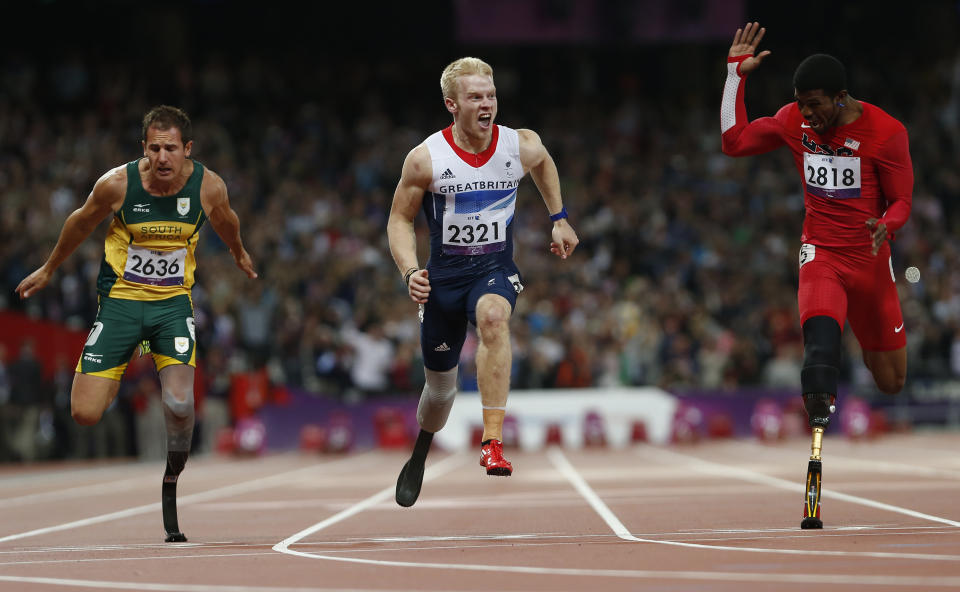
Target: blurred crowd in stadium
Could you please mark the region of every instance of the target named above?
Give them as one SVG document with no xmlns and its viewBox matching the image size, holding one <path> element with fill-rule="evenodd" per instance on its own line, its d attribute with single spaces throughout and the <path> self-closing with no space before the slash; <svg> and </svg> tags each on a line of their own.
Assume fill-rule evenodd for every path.
<svg viewBox="0 0 960 592">
<path fill-rule="evenodd" d="M 140 155 L 140 118 L 160 101 L 184 107 L 194 120 L 194 156 L 224 177 L 261 279 L 247 282 L 211 229 L 203 229 L 194 301 L 205 399 L 226 399 L 234 374 L 263 370 L 271 383 L 350 401 L 386 394 L 419 394 L 422 377 L 416 305 L 409 300 L 386 246 L 385 223 L 403 159 L 408 149 L 449 122 L 440 100 L 439 72 L 454 55 L 390 56 L 340 56 L 319 67 L 309 58 L 273 60 L 257 55 L 212 55 L 183 63 L 163 81 L 131 56 L 86 54 L 42 60 L 21 52 L 0 59 L 0 307 L 87 331 L 96 312 L 95 284 L 106 223 L 64 264 L 49 287 L 25 303 L 15 299 L 14 286 L 47 258 L 66 216 L 82 203 L 99 174 Z M 513 319 L 513 389 L 657 384 L 666 388 L 796 387 L 803 353 L 796 308 L 796 272 L 803 204 L 797 173 L 785 150 L 760 158 L 732 159 L 720 154 L 719 109 L 726 44 L 702 46 L 585 51 L 536 49 L 476 51 L 493 65 L 500 103 L 498 123 L 538 130 L 559 167 L 565 202 L 583 244 L 571 260 L 561 263 L 549 255 L 549 219 L 532 181 L 521 185 L 514 235 L 525 288 Z M 881 65 L 843 46 L 831 49 L 848 62 L 853 96 L 881 106 L 907 124 L 916 176 L 911 220 L 894 242 L 894 265 L 908 330 L 909 381 L 960 376 L 960 56 L 904 54 Z M 26 340 L 20 351 L 0 350 L 0 417 L 9 436 L 23 416 L 10 410 L 34 408 L 33 419 L 52 427 L 66 423 L 73 360 L 66 360 L 52 382 L 41 375 Z M 774 56 L 747 86 L 750 117 L 770 114 L 793 97 L 788 78 L 807 48 Z M 870 388 L 854 340 L 847 336 L 845 384 Z M 117 404 L 135 413 L 137 396 L 150 396 L 150 373 L 146 383 L 127 379 Z M 474 389 L 472 334 L 461 362 L 462 389 Z M 912 264 L 922 271 L 918 284 L 903 281 L 903 270 Z M 422 264 L 426 262 L 425 224 L 419 224 Z"/>
</svg>

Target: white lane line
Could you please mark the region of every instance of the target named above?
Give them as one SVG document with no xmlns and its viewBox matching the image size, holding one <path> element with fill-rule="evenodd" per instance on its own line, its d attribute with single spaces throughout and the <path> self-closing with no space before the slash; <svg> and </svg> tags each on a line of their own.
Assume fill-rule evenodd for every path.
<svg viewBox="0 0 960 592">
<path fill-rule="evenodd" d="M 798 555 L 858 557 L 864 557 L 888 559 L 903 559 L 945 561 L 960 561 L 960 556 L 933 554 L 914 554 L 879 552 L 862 552 L 790 549 L 757 548 L 703 544 L 640 538 L 633 535 L 597 495 L 570 463 L 560 450 L 554 448 L 547 451 L 547 456 L 597 513 L 620 538 L 631 541 L 703 549 L 759 553 Z M 723 473 L 729 475 L 729 467 Z"/>
<path fill-rule="evenodd" d="M 82 496 L 92 496 L 104 493 L 114 493 L 146 488 L 146 484 L 150 479 L 162 476 L 162 464 L 151 463 L 152 467 L 147 467 L 145 461 L 130 462 L 122 466 L 113 467 L 114 471 L 126 468 L 124 478 L 119 478 L 115 480 L 68 487 L 62 487 L 58 483 L 51 484 L 52 490 L 32 493 L 15 497 L 0 499 L 0 508 L 37 504 L 62 499 L 74 500 Z M 237 469 L 226 466 L 212 466 L 202 457 L 195 464 L 191 464 L 193 470 L 201 469 L 205 477 L 212 478 L 224 473 L 238 473 Z M 133 477 L 128 476 L 134 469 L 144 474 Z M 82 475 L 85 479 L 90 475 Z M 61 481 L 68 480 L 61 477 Z"/>
<path fill-rule="evenodd" d="M 364 454 L 326 463 L 309 466 L 265 477 L 226 486 L 178 498 L 178 506 L 182 507 L 187 504 L 271 488 L 280 483 L 323 469 L 328 469 L 344 463 L 355 469 L 359 460 L 374 456 L 374 451 Z M 83 519 L 15 534 L 0 537 L 0 543 L 107 522 L 161 510 L 161 504 L 157 502 Z"/>
<path fill-rule="evenodd" d="M 262 556 L 277 556 L 271 551 L 262 551 L 258 552 L 246 552 L 211 554 L 172 555 L 158 556 L 117 557 L 101 558 L 79 558 L 19 561 L 1 562 L 0 567 L 27 565 L 54 564 L 67 563 L 71 564 L 88 563 L 140 561 L 150 561 L 172 559 L 180 560 L 231 557 Z"/>
<path fill-rule="evenodd" d="M 96 479 L 124 478 L 129 477 L 131 466 L 135 469 L 148 470 L 148 462 L 112 461 L 108 466 L 102 466 L 77 468 L 72 465 L 39 472 L 13 472 L 9 474 L 0 474 L 0 490 L 30 486 L 47 483 L 58 486 L 65 482 L 74 482 L 79 479 Z"/>
<path fill-rule="evenodd" d="M 950 576 L 933 576 L 859 575 L 798 573 L 767 573 L 745 572 L 643 570 L 589 569 L 478 564 L 438 563 L 378 560 L 323 555 L 298 552 L 287 549 L 286 553 L 308 558 L 378 566 L 503 573 L 511 573 L 531 575 L 549 575 L 646 579 L 671 579 L 705 581 L 738 581 L 743 582 L 828 584 L 862 586 L 866 585 L 891 586 L 903 589 L 920 586 L 943 587 L 960 587 L 960 577 Z"/>
<path fill-rule="evenodd" d="M 39 584 L 85 588 L 120 590 L 131 590 L 149 592 L 382 592 L 382 588 L 374 589 L 363 588 L 293 587 L 261 586 L 221 585 L 185 584 L 181 583 L 172 584 L 108 581 L 70 579 L 60 578 L 4 576 L 0 575 L 0 581 L 5 581 L 26 584 Z M 411 592 L 410 590 L 392 589 L 396 592 Z"/>
<path fill-rule="evenodd" d="M 145 477 L 134 477 L 111 482 L 73 487 L 19 496 L 10 498 L 0 499 L 0 508 L 29 505 L 64 499 L 75 500 L 80 497 L 96 495 L 102 493 L 116 493 L 122 491 L 127 491 L 144 487 Z"/>
<path fill-rule="evenodd" d="M 689 467 L 699 472 L 711 475 L 736 478 L 742 480 L 797 492 L 799 500 L 803 496 L 804 488 L 802 483 L 789 481 L 731 465 L 725 465 L 664 449 L 656 448 L 656 456 L 662 458 L 666 456 L 686 461 Z M 843 493 L 830 489 L 824 489 L 821 494 L 822 498 L 838 500 L 892 512 L 960 528 L 960 522 L 873 500 L 866 498 Z M 651 449 L 645 446 L 645 450 Z"/>
<path fill-rule="evenodd" d="M 862 472 L 867 468 L 871 470 L 897 474 L 910 474 L 931 477 L 943 477 L 949 479 L 960 479 L 960 470 L 932 467 L 871 458 L 863 458 L 848 456 L 841 454 L 837 455 L 830 452 L 829 457 L 831 465 L 836 461 L 855 467 Z M 771 452 L 783 452 L 783 449 L 772 448 L 757 441 L 745 440 L 743 444 L 758 452 L 772 458 L 783 458 L 783 454 L 771 455 Z"/>
<path fill-rule="evenodd" d="M 289 546 L 310 535 L 359 513 L 388 499 L 396 493 L 396 486 L 392 485 L 342 511 L 293 535 L 274 545 L 273 550 L 283 553 L 296 554 L 300 553 L 288 549 Z M 427 467 L 424 476 L 425 483 L 444 474 L 462 465 L 467 459 L 466 454 L 455 454 Z"/>
<path fill-rule="evenodd" d="M 392 561 L 311 553 L 289 549 L 290 545 L 332 523 L 353 515 L 375 499 L 393 492 L 390 488 L 356 504 L 357 511 L 346 511 L 277 544 L 274 549 L 283 553 L 313 559 L 365 565 L 481 572 L 512 573 L 534 575 L 556 575 L 645 579 L 677 579 L 681 580 L 759 582 L 771 584 L 800 583 L 862 586 L 867 585 L 890 586 L 902 589 L 919 586 L 942 587 L 960 587 L 960 577 L 946 576 L 921 576 L 917 577 L 867 574 L 858 575 L 799 573 L 778 574 L 747 572 L 631 570 L 607 569 L 592 569 L 474 564 Z M 960 558 L 937 555 L 910 555 L 890 553 L 866 553 L 742 548 L 642 539 L 633 536 L 599 498 L 558 450 L 547 452 L 553 462 L 564 475 L 605 519 L 612 528 L 626 540 L 701 549 L 822 556 L 827 555 L 888 558 L 902 559 L 906 558 L 956 561 Z"/>
<path fill-rule="evenodd" d="M 839 456 L 836 459 L 856 465 L 862 468 L 869 468 L 889 473 L 900 474 L 910 474 L 929 477 L 942 477 L 952 479 L 960 479 L 960 470 L 942 469 L 896 462 L 871 459 L 862 459 L 853 457 Z M 834 457 L 832 454 L 828 457 L 833 461 Z"/>
</svg>

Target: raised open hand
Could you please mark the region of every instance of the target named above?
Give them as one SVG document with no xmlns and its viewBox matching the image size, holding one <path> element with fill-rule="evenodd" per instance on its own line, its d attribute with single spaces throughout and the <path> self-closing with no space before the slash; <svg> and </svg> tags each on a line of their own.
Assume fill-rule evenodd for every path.
<svg viewBox="0 0 960 592">
<path fill-rule="evenodd" d="M 765 28 L 760 27 L 758 22 L 747 23 L 743 29 L 737 29 L 728 56 L 732 58 L 747 55 L 753 56 L 741 61 L 739 69 L 742 76 L 754 70 L 760 65 L 761 61 L 771 53 L 768 49 L 757 54 L 756 50 L 765 33 Z"/>
</svg>

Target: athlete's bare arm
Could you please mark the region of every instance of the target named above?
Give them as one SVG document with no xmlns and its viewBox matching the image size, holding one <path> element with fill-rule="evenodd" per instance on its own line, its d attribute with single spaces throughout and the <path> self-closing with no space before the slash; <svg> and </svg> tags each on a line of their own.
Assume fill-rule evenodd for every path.
<svg viewBox="0 0 960 592">
<path fill-rule="evenodd" d="M 429 151 L 423 143 L 409 152 L 404 162 L 399 182 L 395 192 L 387 225 L 387 232 L 390 249 L 400 273 L 406 277 L 410 270 L 417 270 L 409 274 L 408 291 L 411 299 L 421 304 L 426 302 L 430 291 L 427 269 L 420 270 L 416 250 L 416 237 L 414 229 L 414 221 L 421 207 L 424 194 L 432 180 L 432 165 Z"/>
<path fill-rule="evenodd" d="M 235 260 L 236 265 L 250 278 L 254 279 L 258 277 L 249 254 L 244 248 L 240 233 L 239 219 L 235 211 L 231 208 L 225 183 L 220 176 L 207 168 L 204 172 L 204 180 L 201 191 L 201 203 L 207 217 L 215 231 L 228 247 Z"/>
<path fill-rule="evenodd" d="M 527 129 L 518 129 L 520 157 L 525 172 L 529 172 L 541 194 L 548 211 L 552 215 L 562 211 L 563 207 L 558 170 L 552 158 L 539 137 L 534 131 Z M 554 221 L 552 232 L 553 241 L 550 246 L 550 251 L 564 259 L 571 254 L 580 242 L 576 233 L 565 217 Z"/>
<path fill-rule="evenodd" d="M 44 264 L 20 282 L 15 292 L 22 298 L 26 298 L 46 286 L 55 271 L 66 259 L 94 230 L 104 219 L 122 207 L 127 185 L 126 164 L 107 171 L 97 182 L 84 204 L 69 215 L 65 222 L 56 245 Z"/>
</svg>

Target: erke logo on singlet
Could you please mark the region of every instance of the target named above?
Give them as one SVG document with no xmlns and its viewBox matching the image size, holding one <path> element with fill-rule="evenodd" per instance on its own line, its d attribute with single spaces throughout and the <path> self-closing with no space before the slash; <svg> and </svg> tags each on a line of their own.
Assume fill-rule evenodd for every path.
<svg viewBox="0 0 960 592">
<path fill-rule="evenodd" d="M 140 204 L 134 204 L 133 208 L 132 208 L 134 212 L 145 213 L 150 213 L 150 203 L 142 203 Z"/>
</svg>

